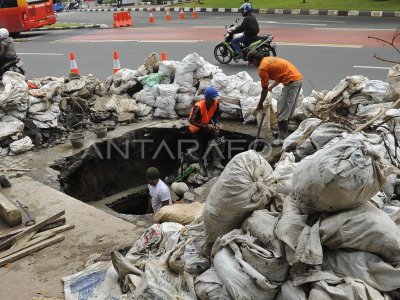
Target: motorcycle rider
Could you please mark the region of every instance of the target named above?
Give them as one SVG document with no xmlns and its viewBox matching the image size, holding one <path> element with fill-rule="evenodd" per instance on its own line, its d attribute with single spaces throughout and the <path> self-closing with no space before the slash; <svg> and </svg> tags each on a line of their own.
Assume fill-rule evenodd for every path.
<svg viewBox="0 0 400 300">
<path fill-rule="evenodd" d="M 15 49 L 14 41 L 12 37 L 9 36 L 9 31 L 5 28 L 0 28 L 0 68 L 6 63 L 16 58 L 17 56 Z"/>
<path fill-rule="evenodd" d="M 259 25 L 256 18 L 252 13 L 252 5 L 246 1 L 239 9 L 241 12 L 243 17 L 244 17 L 243 21 L 240 26 L 239 26 L 231 32 L 232 34 L 241 33 L 245 33 L 241 36 L 233 39 L 231 43 L 234 51 L 236 52 L 235 59 L 239 59 L 243 58 L 243 54 L 240 48 L 239 43 L 248 43 L 256 40 L 259 32 Z"/>
</svg>

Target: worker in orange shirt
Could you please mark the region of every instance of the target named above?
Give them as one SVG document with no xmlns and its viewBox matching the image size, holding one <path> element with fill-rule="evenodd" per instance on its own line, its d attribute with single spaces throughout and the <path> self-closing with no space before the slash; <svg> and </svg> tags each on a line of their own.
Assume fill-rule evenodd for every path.
<svg viewBox="0 0 400 300">
<path fill-rule="evenodd" d="M 192 109 L 189 118 L 189 130 L 198 143 L 198 148 L 200 173 L 203 177 L 207 176 L 207 171 L 205 167 L 206 157 L 204 156 L 208 154 L 208 145 L 210 141 L 217 137 L 220 129 L 220 124 L 221 112 L 219 108 L 219 100 L 220 98 L 217 90 L 212 86 L 205 88 L 204 97 L 206 99 L 196 102 Z M 214 146 L 213 151 L 213 158 L 212 162 L 215 168 L 220 169 L 224 169 L 221 163 L 221 159 Z"/>
<path fill-rule="evenodd" d="M 278 138 L 272 142 L 273 147 L 282 145 L 284 140 L 288 135 L 288 122 L 294 111 L 301 89 L 303 76 L 292 63 L 282 58 L 269 56 L 265 57 L 256 50 L 252 50 L 248 53 L 247 58 L 249 64 L 258 67 L 258 71 L 261 82 L 262 90 L 259 102 L 257 108 L 258 111 L 262 111 L 264 102 L 267 96 L 268 92 L 281 83 L 285 86 L 284 87 L 277 103 L 277 117 L 279 133 L 278 134 Z M 273 80 L 271 84 L 268 81 Z"/>
</svg>

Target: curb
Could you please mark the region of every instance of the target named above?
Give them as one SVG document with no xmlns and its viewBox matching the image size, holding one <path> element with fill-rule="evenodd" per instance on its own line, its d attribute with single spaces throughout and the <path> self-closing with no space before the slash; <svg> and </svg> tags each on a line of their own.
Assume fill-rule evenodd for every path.
<svg viewBox="0 0 400 300">
<path fill-rule="evenodd" d="M 262 8 L 258 9 L 253 9 L 253 13 L 264 14 L 291 15 L 309 15 L 316 16 L 314 15 L 329 16 L 347 16 L 378 17 L 400 17 L 400 11 L 365 11 L 351 10 L 347 11 L 341 10 L 314 10 L 292 9 L 267 9 Z M 108 12 L 129 11 L 164 11 L 168 10 L 170 11 L 179 12 L 181 8 L 179 7 L 168 8 L 164 7 L 147 8 L 145 7 L 134 8 L 95 8 L 79 9 L 76 11 L 85 12 L 103 12 L 110 11 Z M 196 12 L 208 12 L 231 13 L 238 13 L 238 8 L 196 8 Z M 190 7 L 183 7 L 184 12 L 189 12 L 194 9 Z"/>
<path fill-rule="evenodd" d="M 83 24 L 81 25 L 65 27 L 60 27 L 42 28 L 38 28 L 30 30 L 31 31 L 53 31 L 57 30 L 76 29 L 108 29 L 109 27 L 108 25 L 104 24 Z"/>
</svg>

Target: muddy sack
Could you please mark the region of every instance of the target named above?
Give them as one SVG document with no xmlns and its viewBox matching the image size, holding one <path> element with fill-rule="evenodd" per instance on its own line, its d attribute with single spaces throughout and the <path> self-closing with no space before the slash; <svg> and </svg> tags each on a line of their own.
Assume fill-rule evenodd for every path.
<svg viewBox="0 0 400 300">
<path fill-rule="evenodd" d="M 272 196 L 275 192 L 276 181 L 272 175 L 273 170 L 267 161 L 255 151 L 246 151 L 235 156 L 227 165 L 208 195 L 203 215 L 204 217 L 204 227 L 206 235 L 206 244 L 213 243 L 216 239 L 232 230 L 240 227 L 244 219 L 254 211 L 264 208 L 270 201 Z"/>
<path fill-rule="evenodd" d="M 299 209 L 306 214 L 328 212 L 333 212 L 356 207 L 366 202 L 377 193 L 386 182 L 383 165 L 378 162 L 378 154 L 373 150 L 369 144 L 358 138 L 351 136 L 335 144 L 331 144 L 299 162 L 293 174 L 293 181 L 294 193 Z"/>
</svg>

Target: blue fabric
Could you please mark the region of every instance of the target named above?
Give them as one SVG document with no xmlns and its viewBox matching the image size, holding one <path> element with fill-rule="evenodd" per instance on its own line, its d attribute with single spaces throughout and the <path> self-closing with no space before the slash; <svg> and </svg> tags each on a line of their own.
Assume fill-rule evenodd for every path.
<svg viewBox="0 0 400 300">
<path fill-rule="evenodd" d="M 233 50 L 236 52 L 237 56 L 241 51 L 239 44 L 239 43 L 243 43 L 245 44 L 253 41 L 254 39 L 255 41 L 255 37 L 248 37 L 244 35 L 240 36 L 242 37 L 234 38 L 231 42 Z"/>
</svg>

